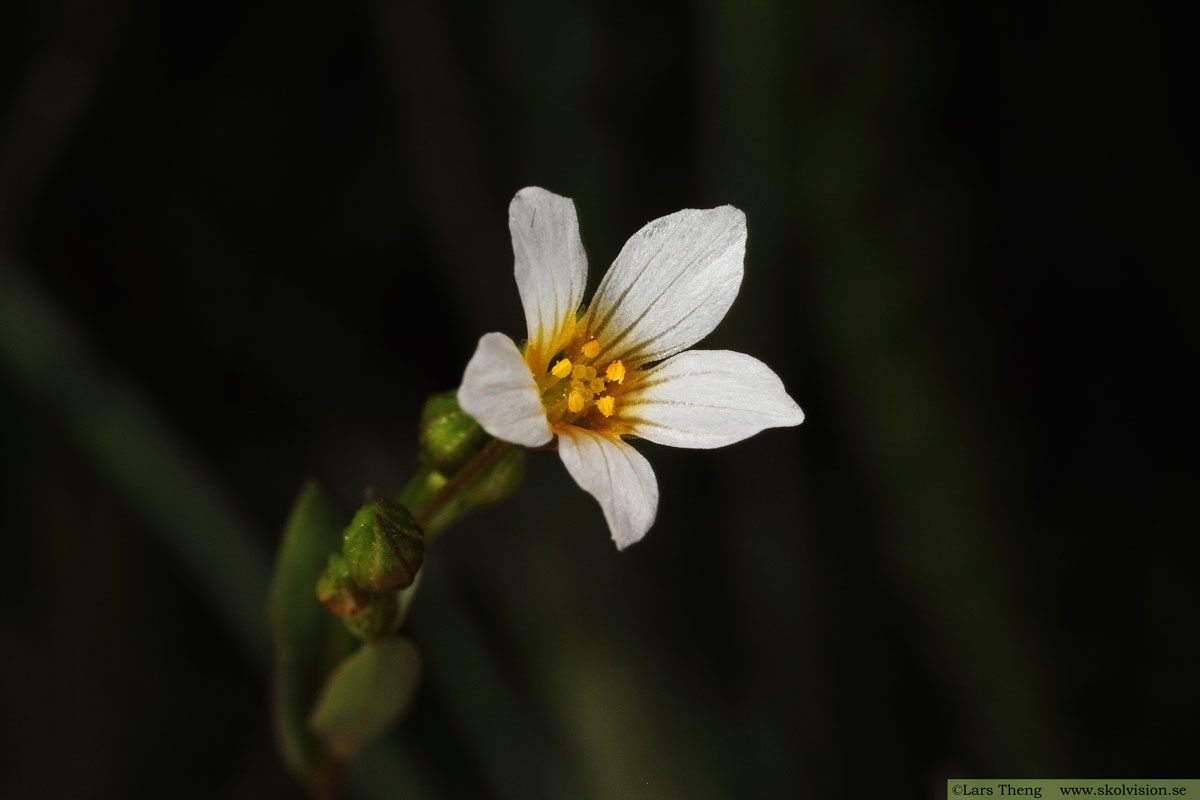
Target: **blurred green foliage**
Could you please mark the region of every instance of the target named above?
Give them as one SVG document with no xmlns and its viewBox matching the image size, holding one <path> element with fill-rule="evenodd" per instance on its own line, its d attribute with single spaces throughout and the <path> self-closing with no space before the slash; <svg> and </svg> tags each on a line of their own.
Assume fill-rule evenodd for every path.
<svg viewBox="0 0 1200 800">
<path fill-rule="evenodd" d="M 317 581 L 331 553 L 341 545 L 341 519 L 336 506 L 315 481 L 307 481 L 292 508 L 280 542 L 272 578 L 270 598 L 271 640 L 274 647 L 271 678 L 272 718 L 279 750 L 287 768 L 299 777 L 330 784 L 336 778 L 321 741 L 307 726 L 316 698 L 332 672 L 350 654 L 354 641 L 345 627 L 320 604 L 313 602 Z M 319 772 L 329 775 L 318 780 Z"/>
<path fill-rule="evenodd" d="M 354 760 L 370 740 L 386 731 L 409 706 L 417 689 L 420 661 L 416 649 L 409 640 L 396 635 L 365 644 L 340 664 L 331 676 L 313 709 L 309 724 L 320 737 L 328 742 L 334 755 L 346 762 Z M 393 791 L 402 791 L 404 787 L 393 787 Z"/>
</svg>

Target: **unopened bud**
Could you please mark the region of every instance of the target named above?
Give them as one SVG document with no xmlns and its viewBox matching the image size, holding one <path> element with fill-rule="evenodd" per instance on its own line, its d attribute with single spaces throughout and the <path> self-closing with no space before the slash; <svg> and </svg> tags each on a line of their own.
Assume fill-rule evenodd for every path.
<svg viewBox="0 0 1200 800">
<path fill-rule="evenodd" d="M 316 586 L 316 592 L 319 600 L 330 612 L 339 617 L 345 617 L 367 605 L 370 599 L 369 593 L 357 585 L 351 576 L 349 564 L 341 554 L 332 554 L 327 566 L 318 579 Z"/>
<path fill-rule="evenodd" d="M 369 642 L 385 636 L 395 628 L 398 621 L 398 607 L 396 593 L 391 591 L 369 593 L 369 602 L 364 606 L 343 617 L 343 622 L 348 630 L 359 638 Z"/>
<path fill-rule="evenodd" d="M 350 576 L 361 588 L 381 591 L 400 589 L 411 584 L 423 562 L 424 538 L 422 530 L 404 506 L 388 501 L 378 501 L 366 505 L 359 509 L 344 534 L 343 553 L 348 563 Z"/>
<path fill-rule="evenodd" d="M 455 390 L 434 395 L 427 400 L 422 412 L 418 437 L 420 460 L 448 477 L 452 476 L 487 444 L 489 436 L 472 417 L 462 410 L 458 403 Z"/>
</svg>

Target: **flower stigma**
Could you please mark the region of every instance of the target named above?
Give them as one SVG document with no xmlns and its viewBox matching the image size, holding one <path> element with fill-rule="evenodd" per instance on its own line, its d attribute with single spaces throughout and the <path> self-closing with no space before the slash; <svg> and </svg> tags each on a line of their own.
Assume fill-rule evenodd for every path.
<svg viewBox="0 0 1200 800">
<path fill-rule="evenodd" d="M 636 375 L 638 370 L 629 371 L 620 359 L 597 365 L 593 361 L 602 351 L 599 340 L 593 339 L 581 343 L 578 338 L 568 344 L 556 358 L 548 361 L 554 365 L 536 380 L 548 421 L 553 428 L 572 426 L 618 436 L 625 431 L 614 416 L 618 407 L 618 397 L 634 387 L 636 381 L 627 383 L 626 378 Z M 538 366 L 527 354 L 527 361 L 536 378 Z"/>
</svg>

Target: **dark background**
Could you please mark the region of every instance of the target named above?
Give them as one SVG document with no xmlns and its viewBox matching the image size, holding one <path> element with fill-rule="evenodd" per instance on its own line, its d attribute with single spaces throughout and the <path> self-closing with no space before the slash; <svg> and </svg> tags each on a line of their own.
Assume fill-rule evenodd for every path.
<svg viewBox="0 0 1200 800">
<path fill-rule="evenodd" d="M 352 777 L 361 797 L 774 797 L 943 796 L 946 777 L 1198 777 L 1198 572 L 1194 379 L 1197 297 L 1194 24 L 1153 6 L 760 1 L 281 4 L 64 1 L 0 6 L 0 524 L 5 533 L 0 794 L 10 797 L 298 796 L 270 741 L 265 596 L 270 561 L 290 504 L 306 476 L 318 476 L 351 514 L 367 485 L 394 493 L 414 466 L 415 419 L 427 393 L 453 387 L 482 332 L 524 333 L 506 226 L 507 201 L 525 184 L 575 198 L 594 285 L 627 237 L 648 220 L 681 208 L 736 204 L 749 218 L 745 284 L 732 312 L 704 346 L 744 350 L 771 364 L 809 416 L 806 423 L 708 453 L 640 445 L 660 476 L 659 520 L 644 542 L 618 555 L 595 503 L 573 485 L 553 454 L 535 454 L 521 493 L 468 519 L 439 542 L 409 626 L 428 669 L 416 706 L 376 765 Z"/>
</svg>

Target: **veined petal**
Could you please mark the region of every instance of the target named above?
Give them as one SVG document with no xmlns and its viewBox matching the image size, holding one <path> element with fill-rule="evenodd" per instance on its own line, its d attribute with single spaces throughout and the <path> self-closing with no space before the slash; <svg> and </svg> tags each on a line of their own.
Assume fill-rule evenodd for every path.
<svg viewBox="0 0 1200 800">
<path fill-rule="evenodd" d="M 529 368 L 514 342 L 503 333 L 488 333 L 481 338 L 467 366 L 457 395 L 460 406 L 478 422 L 483 429 L 493 436 L 508 442 L 534 447 L 548 443 L 553 437 L 537 387 Z"/>
<path fill-rule="evenodd" d="M 715 448 L 743 440 L 766 428 L 799 425 L 804 419 L 803 412 L 786 391 L 779 377 L 761 361 L 739 352 L 692 350 L 674 356 L 647 371 L 640 385 L 623 399 L 621 414 L 634 434 L 659 444 L 689 448 Z"/>
<path fill-rule="evenodd" d="M 746 238 L 745 214 L 730 205 L 708 210 L 683 210 L 648 223 L 627 242 L 597 289 L 586 318 L 589 336 L 601 342 L 600 359 L 641 363 L 661 359 L 690 347 L 712 331 L 728 311 L 741 285 Z"/>
<path fill-rule="evenodd" d="M 565 466 L 578 485 L 599 501 L 617 549 L 622 549 L 640 540 L 651 526 L 656 514 L 658 499 L 657 481 L 649 462 L 631 446 L 619 440 L 578 428 L 570 428 L 558 436 L 559 454 Z"/>
<path fill-rule="evenodd" d="M 532 367 L 543 372 L 547 362 L 570 336 L 586 285 L 587 268 L 586 255 L 581 242 L 576 212 L 573 201 L 537 187 L 528 187 L 518 192 L 509 206 L 509 224 L 513 246 L 515 275 L 525 315 L 529 340 L 526 354 Z"/>
</svg>

